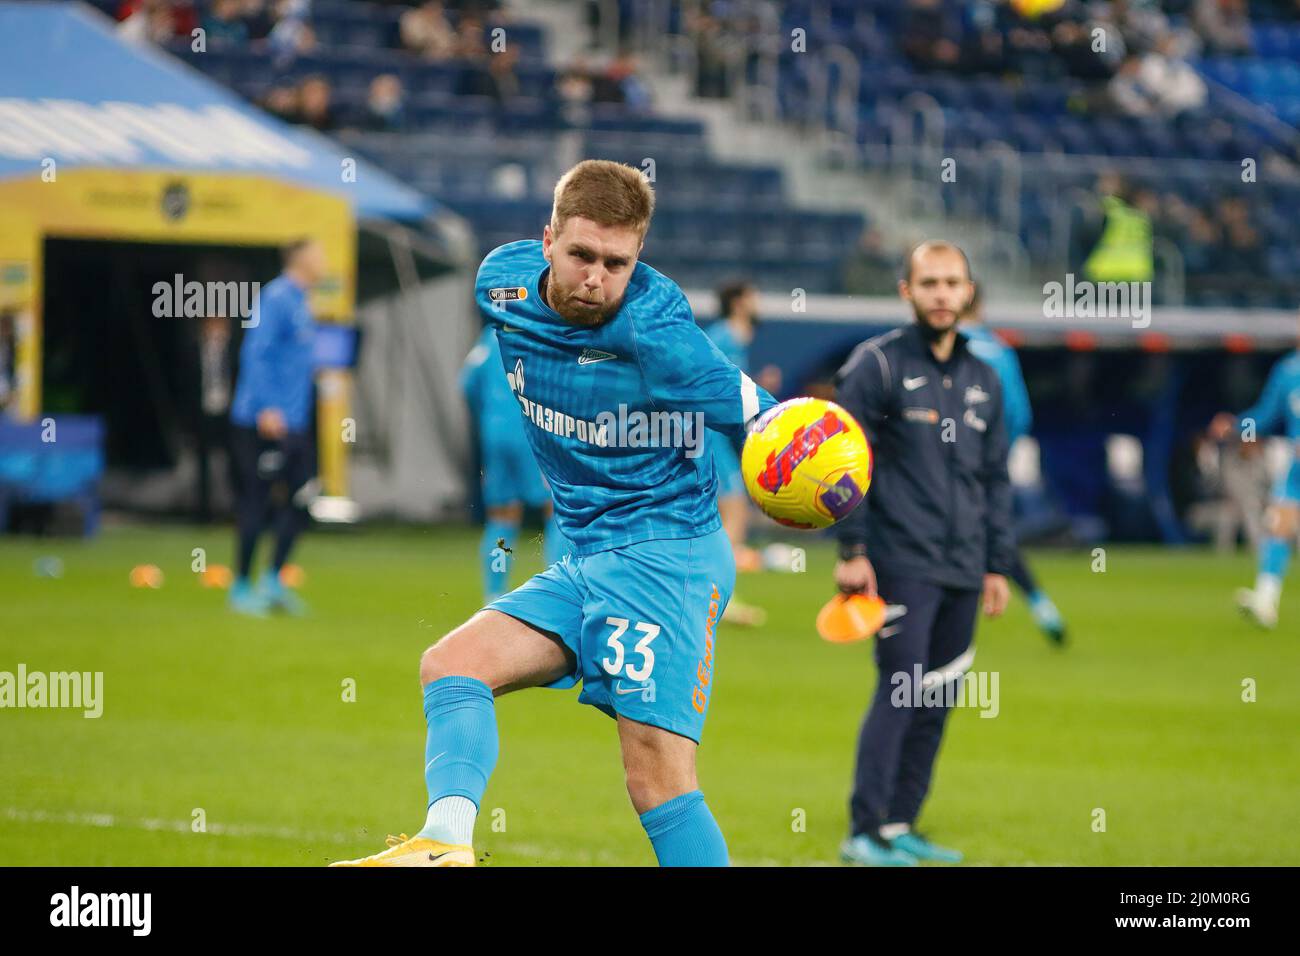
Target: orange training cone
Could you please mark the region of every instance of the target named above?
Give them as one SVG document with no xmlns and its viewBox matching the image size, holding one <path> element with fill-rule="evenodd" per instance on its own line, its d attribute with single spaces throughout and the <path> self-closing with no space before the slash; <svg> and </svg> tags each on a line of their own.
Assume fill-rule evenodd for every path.
<svg viewBox="0 0 1300 956">
<path fill-rule="evenodd" d="M 817 616 L 816 625 L 819 635 L 830 643 L 849 643 L 869 639 L 884 625 L 886 614 L 886 604 L 880 597 L 860 594 L 837 594 L 823 607 Z"/>
</svg>

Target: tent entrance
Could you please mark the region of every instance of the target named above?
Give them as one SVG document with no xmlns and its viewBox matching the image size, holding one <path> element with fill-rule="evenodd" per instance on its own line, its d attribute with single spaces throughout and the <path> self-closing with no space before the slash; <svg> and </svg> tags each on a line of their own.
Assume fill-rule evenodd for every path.
<svg viewBox="0 0 1300 956">
<path fill-rule="evenodd" d="M 229 508 L 230 486 L 226 439 L 227 419 L 242 328 L 237 315 L 208 314 L 207 305 L 222 311 L 223 298 L 205 297 L 203 314 L 190 314 L 198 302 L 159 289 L 187 283 L 248 283 L 237 288 L 248 294 L 254 282 L 266 283 L 279 272 L 278 251 L 271 247 L 137 242 L 47 237 L 44 241 L 44 414 L 74 413 L 99 415 L 104 419 L 106 472 L 102 487 L 103 503 L 110 507 L 206 519 Z M 233 296 L 224 311 L 238 311 Z"/>
</svg>

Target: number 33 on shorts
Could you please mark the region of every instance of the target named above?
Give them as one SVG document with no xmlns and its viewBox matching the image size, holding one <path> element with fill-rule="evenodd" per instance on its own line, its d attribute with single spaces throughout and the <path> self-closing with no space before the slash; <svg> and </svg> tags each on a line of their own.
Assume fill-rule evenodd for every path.
<svg viewBox="0 0 1300 956">
<path fill-rule="evenodd" d="M 640 683 L 650 682 L 655 663 L 655 655 L 650 645 L 660 633 L 661 626 L 646 622 L 636 622 L 633 630 L 642 635 L 636 642 L 631 653 L 639 656 L 639 663 L 634 663 L 628 658 L 623 641 L 631 623 L 627 618 L 606 617 L 606 623 L 615 629 L 606 640 L 613 657 L 607 657 L 601 662 L 605 671 L 612 676 L 625 676 L 628 680 Z"/>
</svg>

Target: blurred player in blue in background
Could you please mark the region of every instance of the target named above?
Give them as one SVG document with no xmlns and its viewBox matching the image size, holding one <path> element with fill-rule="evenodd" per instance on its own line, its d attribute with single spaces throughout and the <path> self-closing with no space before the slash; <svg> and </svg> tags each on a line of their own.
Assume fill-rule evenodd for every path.
<svg viewBox="0 0 1300 956">
<path fill-rule="evenodd" d="M 1009 449 L 1022 436 L 1028 433 L 1032 424 L 1032 411 L 1027 389 L 1016 353 L 984 324 L 981 295 L 977 284 L 969 305 L 960 318 L 959 331 L 967 337 L 969 349 L 973 354 L 993 367 L 1002 386 L 1005 422 Z M 1014 561 L 1008 575 L 1027 598 L 1034 620 L 1041 631 L 1056 645 L 1063 645 L 1066 637 L 1066 627 L 1058 608 L 1042 589 L 1029 569 L 1017 542 Z"/>
<path fill-rule="evenodd" d="M 315 325 L 308 301 L 309 290 L 326 274 L 326 259 L 321 243 L 304 237 L 283 249 L 283 273 L 261 289 L 241 345 L 238 375 L 231 411 L 231 448 L 238 478 L 236 493 L 237 531 L 237 567 L 228 605 L 236 612 L 260 617 L 275 609 L 299 615 L 306 611 L 301 599 L 281 583 L 280 573 L 306 520 L 304 497 L 316 472 L 316 456 L 312 438 Z M 275 544 L 271 561 L 256 587 L 252 584 L 252 561 L 258 537 L 267 529 L 274 530 Z"/>
<path fill-rule="evenodd" d="M 501 363 L 500 350 L 495 331 L 489 325 L 465 361 L 460 383 L 477 428 L 482 474 L 482 489 L 486 520 L 480 547 L 485 603 L 489 603 L 509 590 L 509 560 L 522 523 L 525 505 L 539 510 L 544 518 L 543 556 L 548 566 L 563 557 L 566 545 L 555 521 L 550 493 L 526 439 L 520 403 L 512 392 Z"/>
<path fill-rule="evenodd" d="M 1273 500 L 1265 514 L 1265 534 L 1260 543 L 1255 589 L 1238 589 L 1237 602 L 1242 612 L 1264 628 L 1276 628 L 1283 581 L 1290 561 L 1292 545 L 1300 528 L 1300 353 L 1300 349 L 1278 361 L 1271 372 L 1258 402 L 1239 416 L 1221 412 L 1211 423 L 1210 436 L 1220 442 L 1235 432 L 1243 441 L 1251 441 L 1281 430 L 1291 442 L 1291 459 L 1273 491 Z"/>
<path fill-rule="evenodd" d="M 706 440 L 706 446 L 713 459 L 718 481 L 718 506 L 723 526 L 732 545 L 738 572 L 758 571 L 762 563 L 759 554 L 747 544 L 751 502 L 743 480 L 739 457 L 729 441 L 717 432 L 710 432 Z M 750 283 L 735 280 L 724 285 L 718 291 L 720 318 L 706 327 L 706 332 L 724 356 L 747 374 L 751 372 L 749 351 L 759 319 L 759 299 L 757 289 Z M 726 609 L 725 621 L 742 625 L 761 626 L 767 617 L 761 608 L 746 604 L 734 597 Z M 782 372 L 776 366 L 768 365 L 754 378 L 759 386 L 772 393 L 779 392 Z"/>
</svg>

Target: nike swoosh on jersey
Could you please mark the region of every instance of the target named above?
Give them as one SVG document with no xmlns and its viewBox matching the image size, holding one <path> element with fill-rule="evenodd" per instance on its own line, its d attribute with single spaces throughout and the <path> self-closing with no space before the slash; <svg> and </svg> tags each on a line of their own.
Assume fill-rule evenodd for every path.
<svg viewBox="0 0 1300 956">
<path fill-rule="evenodd" d="M 901 381 L 904 387 L 907 391 L 912 391 L 926 384 L 927 378 L 923 376 L 912 378 L 905 378 Z"/>
</svg>

